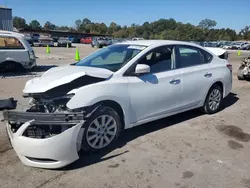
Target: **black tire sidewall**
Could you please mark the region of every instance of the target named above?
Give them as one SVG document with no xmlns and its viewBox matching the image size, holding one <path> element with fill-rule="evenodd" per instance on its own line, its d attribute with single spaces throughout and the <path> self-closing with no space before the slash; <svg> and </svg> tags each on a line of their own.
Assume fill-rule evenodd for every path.
<svg viewBox="0 0 250 188">
<path fill-rule="evenodd" d="M 208 114 L 213 114 L 219 111 L 219 109 L 220 109 L 223 97 L 223 95 L 221 87 L 217 85 L 215 85 L 211 87 L 206 98 L 206 100 L 203 107 L 203 111 Z M 217 109 L 215 110 L 211 110 L 209 106 L 209 97 L 211 93 L 214 89 L 218 89 L 220 91 L 221 97 L 220 103 Z"/>
<path fill-rule="evenodd" d="M 6 61 L 2 63 L 0 67 L 0 71 L 2 72 L 3 71 L 11 72 L 12 71 L 18 72 L 22 72 L 24 69 L 22 65 L 16 62 L 12 61 Z"/>
<path fill-rule="evenodd" d="M 83 126 L 84 127 L 84 131 L 82 139 L 82 149 L 85 151 L 93 151 L 93 152 L 97 151 L 101 151 L 106 149 L 112 146 L 114 143 L 118 138 L 122 129 L 122 123 L 119 114 L 113 109 L 109 107 L 104 106 L 102 106 L 97 109 L 97 111 L 92 114 L 90 118 L 87 119 Z M 99 149 L 92 148 L 89 144 L 87 140 L 87 131 L 92 122 L 98 117 L 102 115 L 108 115 L 112 116 L 115 120 L 117 125 L 117 131 L 115 137 L 111 142 L 110 144 L 103 148 Z"/>
</svg>

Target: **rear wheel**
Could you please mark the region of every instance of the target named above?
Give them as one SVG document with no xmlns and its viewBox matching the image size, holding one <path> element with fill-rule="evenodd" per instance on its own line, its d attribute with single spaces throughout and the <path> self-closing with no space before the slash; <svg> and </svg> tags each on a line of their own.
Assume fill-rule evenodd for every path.
<svg viewBox="0 0 250 188">
<path fill-rule="evenodd" d="M 222 88 L 218 85 L 213 85 L 210 89 L 207 96 L 204 104 L 202 108 L 202 111 L 206 113 L 207 114 L 213 114 L 219 111 L 221 104 L 223 94 L 222 92 Z"/>
<path fill-rule="evenodd" d="M 86 121 L 84 125 L 85 131 L 84 129 L 82 144 L 82 148 L 86 151 L 90 150 L 91 151 L 99 151 L 111 146 L 118 138 L 120 134 L 122 126 L 121 120 L 120 117 L 116 111 L 111 108 L 106 106 L 102 106 L 87 120 Z"/>
<path fill-rule="evenodd" d="M 238 80 L 244 80 L 245 79 L 244 76 L 243 71 L 245 66 L 243 65 L 241 65 L 238 70 L 237 75 Z"/>
<path fill-rule="evenodd" d="M 18 63 L 11 61 L 5 61 L 7 62 L 2 62 L 4 63 L 0 64 L 0 71 L 2 72 L 17 71 L 22 71 L 24 69 L 23 66 Z"/>
</svg>

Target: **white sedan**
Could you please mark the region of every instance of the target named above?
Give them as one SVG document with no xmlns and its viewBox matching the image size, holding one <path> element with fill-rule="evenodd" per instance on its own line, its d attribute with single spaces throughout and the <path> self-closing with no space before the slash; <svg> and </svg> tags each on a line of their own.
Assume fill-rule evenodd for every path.
<svg viewBox="0 0 250 188">
<path fill-rule="evenodd" d="M 3 114 L 7 122 L 7 129 L 12 144 L 17 154 L 24 164 L 31 166 L 45 168 L 58 168 L 68 165 L 79 158 L 78 153 L 80 149 L 95 151 L 103 150 L 113 144 L 119 136 L 122 130 L 196 108 L 201 108 L 205 113 L 210 114 L 216 113 L 220 108 L 223 98 L 229 94 L 232 88 L 232 67 L 222 55 L 223 50 L 207 49 L 191 43 L 174 41 L 148 40 L 130 41 L 113 45 L 96 52 L 76 63 L 69 66 L 53 68 L 44 73 L 40 78 L 35 78 L 27 82 L 23 91 L 25 97 L 30 97 L 30 107 L 26 112 L 7 111 Z"/>
</svg>

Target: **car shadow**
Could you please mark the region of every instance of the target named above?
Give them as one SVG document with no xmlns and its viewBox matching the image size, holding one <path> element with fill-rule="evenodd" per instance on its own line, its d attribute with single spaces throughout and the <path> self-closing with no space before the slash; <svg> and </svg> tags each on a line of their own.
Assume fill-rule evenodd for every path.
<svg viewBox="0 0 250 188">
<path fill-rule="evenodd" d="M 15 70 L 3 72 L 0 72 L 0 78 L 4 78 L 19 77 L 39 76 L 44 72 L 45 72 L 50 69 L 54 67 L 58 67 L 55 65 L 40 65 L 38 66 L 37 66 L 30 70 L 26 70 L 22 69 L 23 70 Z"/>
<path fill-rule="evenodd" d="M 237 96 L 238 95 L 234 93 L 230 93 L 227 97 L 224 98 L 222 103 L 221 106 L 220 111 L 222 111 L 227 108 L 231 106 L 236 103 L 239 99 Z"/>
<path fill-rule="evenodd" d="M 206 115 L 199 110 L 200 109 L 196 109 L 194 110 L 193 110 L 182 113 L 172 116 L 159 120 L 144 124 L 127 130 L 124 130 L 120 136 L 120 137 L 113 146 L 106 150 L 101 152 L 95 152 L 95 153 L 80 151 L 79 153 L 80 159 L 68 166 L 61 169 L 59 170 L 65 170 L 67 171 L 77 169 L 88 166 L 108 160 L 124 154 L 130 152 L 127 150 L 120 153 L 105 157 L 106 155 L 110 153 L 114 150 L 120 148 L 124 146 L 128 143 L 139 137 L 144 136 L 150 133 L 155 132 L 160 130 L 177 124 L 203 115 Z M 223 110 L 235 104 L 238 100 L 239 99 L 236 94 L 232 93 L 231 93 L 224 99 L 222 109 Z"/>
</svg>

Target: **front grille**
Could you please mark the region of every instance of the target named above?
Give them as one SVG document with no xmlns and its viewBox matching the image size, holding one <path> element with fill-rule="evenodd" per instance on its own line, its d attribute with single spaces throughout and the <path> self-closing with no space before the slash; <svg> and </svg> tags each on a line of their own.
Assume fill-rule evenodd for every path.
<svg viewBox="0 0 250 188">
<path fill-rule="evenodd" d="M 16 133 L 21 126 L 26 122 L 33 120 L 28 127 L 27 127 L 22 136 L 28 137 L 31 138 L 37 138 L 42 139 L 51 137 L 57 135 L 74 126 L 80 123 L 81 123 L 84 118 L 84 116 L 83 112 L 65 113 L 51 113 L 29 112 L 22 112 L 8 111 L 4 111 L 4 119 L 8 121 L 11 129 L 12 133 Z"/>
<path fill-rule="evenodd" d="M 19 123 L 15 123 L 9 122 L 10 128 L 12 132 L 13 133 L 17 132 L 17 131 L 21 126 L 23 124 Z"/>
<path fill-rule="evenodd" d="M 24 131 L 23 136 L 31 138 L 35 138 L 42 139 L 47 138 L 60 134 L 62 131 L 62 126 L 58 125 L 52 125 L 54 126 L 46 125 L 31 125 Z M 67 127 L 68 129 L 68 126 Z"/>
</svg>

